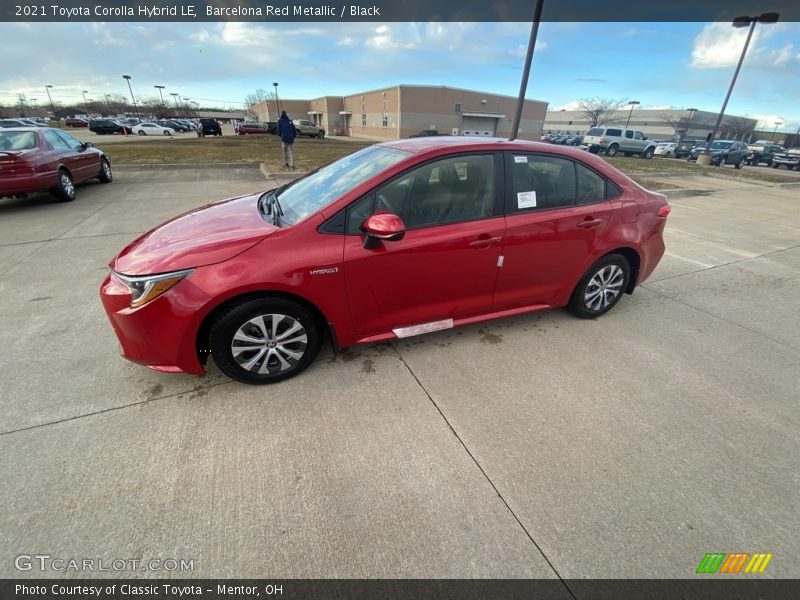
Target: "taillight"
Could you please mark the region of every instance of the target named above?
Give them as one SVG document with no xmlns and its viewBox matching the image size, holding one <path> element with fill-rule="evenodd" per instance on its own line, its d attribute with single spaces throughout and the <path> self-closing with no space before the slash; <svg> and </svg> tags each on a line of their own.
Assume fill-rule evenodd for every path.
<svg viewBox="0 0 800 600">
<path fill-rule="evenodd" d="M 671 210 L 671 205 L 669 204 L 665 204 L 659 208 L 656 214 L 656 216 L 661 218 L 665 218 L 670 214 Z"/>
</svg>

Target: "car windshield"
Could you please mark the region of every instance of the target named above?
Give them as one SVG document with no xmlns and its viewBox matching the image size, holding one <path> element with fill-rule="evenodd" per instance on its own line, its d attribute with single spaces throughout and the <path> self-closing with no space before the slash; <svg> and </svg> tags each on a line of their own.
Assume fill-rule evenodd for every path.
<svg viewBox="0 0 800 600">
<path fill-rule="evenodd" d="M 27 131 L 0 131 L 0 151 L 23 150 L 29 150 L 36 148 L 36 133 Z"/>
<path fill-rule="evenodd" d="M 282 222 L 292 225 L 298 222 L 349 192 L 371 177 L 408 157 L 409 153 L 398 149 L 381 146 L 371 146 L 344 157 L 323 167 L 306 177 L 292 184 L 279 194 L 279 199 L 283 213 Z"/>
<path fill-rule="evenodd" d="M 712 143 L 711 148 L 712 150 L 717 149 L 727 149 L 731 147 L 732 146 L 732 142 L 721 141 L 717 141 Z"/>
</svg>

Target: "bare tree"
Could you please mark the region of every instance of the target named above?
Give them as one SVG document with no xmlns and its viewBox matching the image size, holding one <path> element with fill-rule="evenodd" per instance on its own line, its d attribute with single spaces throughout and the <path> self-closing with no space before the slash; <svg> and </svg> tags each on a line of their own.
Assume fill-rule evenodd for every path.
<svg viewBox="0 0 800 600">
<path fill-rule="evenodd" d="M 725 116 L 721 126 L 726 132 L 728 137 L 740 140 L 749 139 L 755 128 L 756 122 L 754 119 L 749 119 L 744 117 L 732 116 Z"/>
<path fill-rule="evenodd" d="M 261 88 L 258 88 L 252 93 L 246 95 L 244 99 L 245 103 L 245 114 L 257 119 L 257 115 L 254 109 L 256 105 L 266 101 L 275 99 L 275 92 L 265 90 Z"/>
<path fill-rule="evenodd" d="M 175 111 L 174 107 L 170 107 L 166 102 L 157 97 L 153 97 L 149 98 L 146 98 L 141 102 L 142 110 L 154 116 L 158 119 L 162 119 L 170 117 L 174 115 Z"/>
<path fill-rule="evenodd" d="M 678 138 L 678 143 L 682 143 L 686 137 L 697 130 L 708 126 L 699 122 L 695 114 L 687 115 L 683 115 L 669 114 L 664 117 L 664 122 L 673 128 L 675 134 Z"/>
<path fill-rule="evenodd" d="M 578 112 L 582 113 L 590 123 L 590 127 L 604 124 L 616 118 L 616 112 L 627 103 L 625 99 L 615 99 L 599 97 L 585 98 L 577 100 L 578 106 Z"/>
</svg>

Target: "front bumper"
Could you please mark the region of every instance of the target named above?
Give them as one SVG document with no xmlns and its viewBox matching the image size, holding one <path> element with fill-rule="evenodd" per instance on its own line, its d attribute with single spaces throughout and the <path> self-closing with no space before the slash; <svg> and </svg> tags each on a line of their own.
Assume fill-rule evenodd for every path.
<svg viewBox="0 0 800 600">
<path fill-rule="evenodd" d="M 138 308 L 130 308 L 130 293 L 129 288 L 110 273 L 101 284 L 100 294 L 106 313 L 122 347 L 122 357 L 160 371 L 194 374 L 204 374 L 204 366 L 199 358 L 196 343 L 198 330 L 211 298 L 186 278 L 152 301 Z"/>
</svg>

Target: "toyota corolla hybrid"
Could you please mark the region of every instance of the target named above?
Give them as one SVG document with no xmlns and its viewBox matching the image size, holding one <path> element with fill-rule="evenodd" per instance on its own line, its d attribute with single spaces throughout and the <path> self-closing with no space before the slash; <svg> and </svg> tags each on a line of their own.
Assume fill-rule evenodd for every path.
<svg viewBox="0 0 800 600">
<path fill-rule="evenodd" d="M 139 237 L 115 256 L 101 288 L 101 298 L 126 358 L 160 371 L 202 374 L 209 355 L 226 375 L 245 383 L 271 383 L 296 375 L 311 363 L 327 336 L 335 348 L 405 337 L 565 305 L 578 317 L 593 318 L 602 315 L 649 276 L 664 253 L 663 232 L 670 206 L 663 195 L 647 191 L 600 158 L 568 148 L 530 142 L 436 136 L 374 145 L 331 163 L 290 184 L 268 192 L 229 199 L 184 214 Z"/>
</svg>

